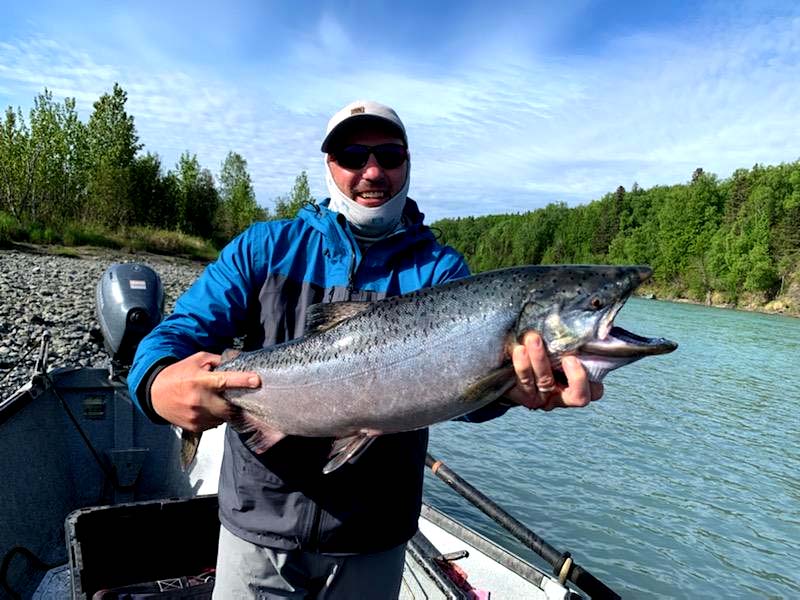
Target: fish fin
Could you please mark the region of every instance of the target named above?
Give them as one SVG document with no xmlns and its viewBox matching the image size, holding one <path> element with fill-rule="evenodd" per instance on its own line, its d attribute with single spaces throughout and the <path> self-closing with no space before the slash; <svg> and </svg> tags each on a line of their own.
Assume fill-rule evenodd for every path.
<svg viewBox="0 0 800 600">
<path fill-rule="evenodd" d="M 202 434 L 198 432 L 193 432 L 182 428 L 181 435 L 181 445 L 180 456 L 181 466 L 184 471 L 186 471 L 192 462 L 195 460 Z"/>
<path fill-rule="evenodd" d="M 239 355 L 242 351 L 238 349 L 228 348 L 223 351 L 221 355 L 221 364 L 223 364 L 231 361 Z"/>
<path fill-rule="evenodd" d="M 322 303 L 311 305 L 307 310 L 305 324 L 305 334 L 324 331 L 351 317 L 355 316 L 363 312 L 372 306 L 373 302 L 360 302 L 349 301 L 345 302 Z"/>
<path fill-rule="evenodd" d="M 285 433 L 273 428 L 244 411 L 240 410 L 229 420 L 229 425 L 236 431 L 241 434 L 251 434 L 244 442 L 249 449 L 256 454 L 262 454 L 281 440 L 286 437 Z"/>
<path fill-rule="evenodd" d="M 361 432 L 347 437 L 334 440 L 329 457 L 331 460 L 323 467 L 323 473 L 328 474 L 337 469 L 347 462 L 354 462 L 369 446 L 378 437 L 373 433 L 369 433 Z"/>
<path fill-rule="evenodd" d="M 464 401 L 470 404 L 480 404 L 485 405 L 499 398 L 513 387 L 516 382 L 513 366 L 509 363 L 483 377 L 467 388 L 461 396 Z"/>
</svg>

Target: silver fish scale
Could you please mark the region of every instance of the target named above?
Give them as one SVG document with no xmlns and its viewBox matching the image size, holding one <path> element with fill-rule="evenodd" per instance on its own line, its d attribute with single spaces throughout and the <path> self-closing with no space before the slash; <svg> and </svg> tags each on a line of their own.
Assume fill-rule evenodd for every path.
<svg viewBox="0 0 800 600">
<path fill-rule="evenodd" d="M 419 428 L 473 411 L 493 399 L 476 392 L 476 385 L 508 363 L 505 348 L 509 333 L 514 334 L 526 324 L 516 324 L 522 307 L 530 297 L 557 305 L 565 298 L 573 298 L 591 290 L 596 294 L 618 297 L 622 289 L 630 286 L 623 268 L 571 267 L 522 267 L 487 273 L 377 302 L 363 312 L 327 330 L 309 334 L 296 340 L 253 352 L 242 353 L 219 369 L 259 372 L 263 385 L 257 390 L 229 390 L 226 397 L 277 430 L 293 435 L 342 437 L 358 431 L 393 432 Z"/>
</svg>

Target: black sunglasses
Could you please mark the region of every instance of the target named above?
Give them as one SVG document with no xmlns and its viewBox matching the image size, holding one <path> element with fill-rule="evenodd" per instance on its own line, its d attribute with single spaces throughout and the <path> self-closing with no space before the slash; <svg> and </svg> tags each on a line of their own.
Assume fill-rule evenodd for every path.
<svg viewBox="0 0 800 600">
<path fill-rule="evenodd" d="M 342 168 L 355 170 L 363 168 L 369 160 L 370 154 L 374 155 L 380 166 L 386 169 L 395 169 L 405 163 L 408 158 L 408 151 L 403 145 L 395 143 L 385 143 L 373 146 L 358 144 L 349 145 L 332 152 L 333 158 Z"/>
</svg>

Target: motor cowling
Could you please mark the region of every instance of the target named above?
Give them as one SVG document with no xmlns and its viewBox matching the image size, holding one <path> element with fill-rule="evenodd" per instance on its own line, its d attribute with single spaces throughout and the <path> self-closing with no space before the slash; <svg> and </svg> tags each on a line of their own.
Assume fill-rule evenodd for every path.
<svg viewBox="0 0 800 600">
<path fill-rule="evenodd" d="M 162 320 L 164 307 L 164 289 L 159 275 L 149 266 L 135 263 L 112 264 L 103 274 L 97 285 L 96 294 L 96 307 L 97 317 L 102 333 L 106 350 L 114 363 L 124 367 L 130 366 L 139 342 Z"/>
</svg>

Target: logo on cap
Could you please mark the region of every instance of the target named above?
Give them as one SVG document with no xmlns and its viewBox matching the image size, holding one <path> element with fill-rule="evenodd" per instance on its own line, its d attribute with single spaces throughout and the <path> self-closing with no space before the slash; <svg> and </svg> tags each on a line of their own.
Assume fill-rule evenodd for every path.
<svg viewBox="0 0 800 600">
<path fill-rule="evenodd" d="M 350 112 L 351 116 L 353 115 L 366 113 L 365 112 L 365 108 L 363 106 L 359 106 L 359 107 L 352 108 Z"/>
</svg>

